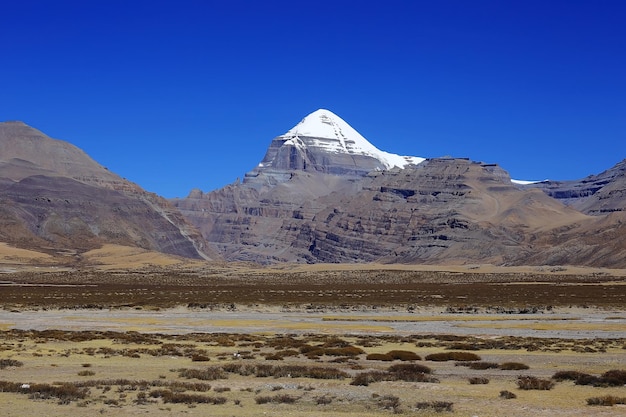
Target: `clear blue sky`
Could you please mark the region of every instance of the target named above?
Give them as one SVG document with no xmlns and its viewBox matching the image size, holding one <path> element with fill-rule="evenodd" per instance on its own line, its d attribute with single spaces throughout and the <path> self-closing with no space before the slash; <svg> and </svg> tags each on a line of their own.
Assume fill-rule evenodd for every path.
<svg viewBox="0 0 626 417">
<path fill-rule="evenodd" d="M 272 138 L 285 132 L 312 111 L 324 107 L 338 114 L 380 149 L 399 154 L 427 157 L 450 155 L 499 164 L 517 179 L 575 179 L 606 170 L 626 157 L 626 1 L 475 0 L 295 1 L 216 1 L 23 0 L 3 2 L 0 12 L 0 121 L 21 120 L 51 136 L 71 142 L 111 170 L 164 197 L 186 196 L 193 187 L 208 191 L 226 185 L 253 168 L 262 158 Z"/>
</svg>

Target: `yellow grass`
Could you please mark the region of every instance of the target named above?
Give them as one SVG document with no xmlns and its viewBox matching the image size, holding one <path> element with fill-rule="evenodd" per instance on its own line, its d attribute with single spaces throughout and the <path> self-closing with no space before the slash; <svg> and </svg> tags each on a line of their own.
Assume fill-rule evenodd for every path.
<svg viewBox="0 0 626 417">
<path fill-rule="evenodd" d="M 589 323 L 563 322 L 559 323 L 537 322 L 531 323 L 488 323 L 480 324 L 476 323 L 468 324 L 459 324 L 458 327 L 477 328 L 508 329 L 507 328 L 542 330 L 557 330 L 574 331 L 578 330 L 583 331 L 609 331 L 624 332 L 624 325 L 619 323 Z"/>
<path fill-rule="evenodd" d="M 105 244 L 103 247 L 86 252 L 83 256 L 89 264 L 94 264 L 99 269 L 107 270 L 108 269 L 134 269 L 157 266 L 160 267 L 177 265 L 185 263 L 189 265 L 194 261 L 157 252 L 149 251 L 140 248 L 109 244 Z"/>
<path fill-rule="evenodd" d="M 13 247 L 3 242 L 0 242 L 0 264 L 26 264 L 49 263 L 53 261 L 53 257 L 47 254 L 30 250 L 22 249 Z"/>
<path fill-rule="evenodd" d="M 13 323 L 0 323 L 0 331 L 4 331 L 12 328 L 15 324 Z"/>
<path fill-rule="evenodd" d="M 155 332 L 165 332 L 170 328 L 175 327 L 179 328 L 184 326 L 199 327 L 210 333 L 213 328 L 258 329 L 257 333 L 262 333 L 270 329 L 278 328 L 282 331 L 296 330 L 326 333 L 334 333 L 357 332 L 363 331 L 368 332 L 390 332 L 394 329 L 383 325 L 331 323 L 308 323 L 277 320 L 233 319 L 217 319 L 213 320 L 201 319 L 194 319 L 174 317 L 169 318 L 163 317 L 107 317 L 106 322 L 107 326 L 122 331 Z M 80 316 L 64 316 L 64 321 L 77 323 L 77 327 L 81 326 L 82 321 L 92 322 L 94 317 Z M 12 324 L 2 324 L 8 329 Z"/>
<path fill-rule="evenodd" d="M 513 318 L 509 317 L 482 315 L 475 315 L 455 316 L 451 315 L 439 316 L 428 315 L 424 316 L 411 315 L 403 316 L 383 316 L 324 316 L 321 320 L 328 321 L 362 321 L 385 322 L 455 322 L 486 321 L 490 322 L 501 321 L 509 321 L 513 320 L 518 321 L 554 321 L 579 320 L 579 318 L 545 317 L 520 317 L 516 316 Z"/>
<path fill-rule="evenodd" d="M 363 263 L 365 264 L 289 264 L 277 265 L 269 268 L 293 270 L 291 271 L 298 272 L 347 271 L 362 270 L 421 271 L 437 271 L 460 272 L 483 273 L 540 273 L 550 275 L 568 275 L 572 274 L 585 275 L 598 274 L 612 276 L 626 276 L 626 269 L 620 269 L 596 268 L 591 267 L 569 266 L 500 266 L 488 264 L 464 265 L 448 265 L 444 264 L 434 265 L 423 265 Z"/>
</svg>

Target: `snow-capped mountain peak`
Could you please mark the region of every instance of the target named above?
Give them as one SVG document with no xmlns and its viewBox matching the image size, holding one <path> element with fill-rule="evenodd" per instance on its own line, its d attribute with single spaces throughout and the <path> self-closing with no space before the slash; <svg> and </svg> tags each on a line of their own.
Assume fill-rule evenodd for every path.
<svg viewBox="0 0 626 417">
<path fill-rule="evenodd" d="M 389 169 L 395 167 L 404 167 L 410 164 L 419 164 L 425 158 L 404 156 L 389 153 L 378 149 L 340 117 L 327 109 L 319 109 L 308 115 L 295 126 L 279 138 L 284 139 L 284 144 L 295 146 L 299 148 L 310 147 L 332 154 L 345 154 L 366 156 L 374 158 L 380 161 L 384 169 Z"/>
<path fill-rule="evenodd" d="M 287 139 L 301 137 L 328 139 L 339 142 L 335 146 L 349 153 L 351 148 L 367 149 L 372 150 L 376 148 L 340 117 L 328 110 L 323 109 L 319 109 L 307 116 L 295 126 L 282 136 Z"/>
</svg>

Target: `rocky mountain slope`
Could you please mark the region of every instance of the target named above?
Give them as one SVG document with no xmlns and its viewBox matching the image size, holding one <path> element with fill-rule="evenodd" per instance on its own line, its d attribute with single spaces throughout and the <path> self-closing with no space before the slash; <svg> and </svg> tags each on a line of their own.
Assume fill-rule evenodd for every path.
<svg viewBox="0 0 626 417">
<path fill-rule="evenodd" d="M 261 262 L 339 262 L 438 263 L 555 264 L 626 267 L 624 228 L 619 217 L 593 217 L 584 213 L 595 213 L 590 199 L 586 200 L 590 208 L 583 212 L 538 189 L 513 184 L 508 174 L 496 165 L 451 158 L 430 159 L 403 157 L 379 151 L 336 115 L 323 109 L 306 117 L 300 124 L 273 140 L 263 161 L 244 180 L 209 193 L 194 190 L 187 198 L 173 201 L 181 212 L 227 259 Z M 596 239 L 598 227 L 611 233 L 612 241 Z M 599 198 L 609 192 L 611 202 L 616 192 L 601 187 L 594 191 Z"/>
<path fill-rule="evenodd" d="M 81 150 L 66 142 L 53 139 L 21 122 L 0 122 L 0 241 L 22 248 L 33 248 L 51 253 L 66 252 L 79 254 L 84 251 L 100 247 L 104 242 L 137 247 L 197 259 L 217 257 L 205 240 L 166 200 L 151 193 L 109 171 L 95 162 Z"/>
<path fill-rule="evenodd" d="M 564 181 L 546 181 L 530 185 L 527 187 L 541 189 L 547 194 L 585 213 L 595 215 L 626 211 L 626 159 L 611 168 L 597 175 L 591 175 L 580 180 Z"/>
</svg>

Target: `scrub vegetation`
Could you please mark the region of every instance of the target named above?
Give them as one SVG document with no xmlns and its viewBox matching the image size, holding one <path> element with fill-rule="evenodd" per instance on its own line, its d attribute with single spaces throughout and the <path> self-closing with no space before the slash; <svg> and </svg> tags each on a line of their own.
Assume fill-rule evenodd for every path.
<svg viewBox="0 0 626 417">
<path fill-rule="evenodd" d="M 544 320 L 555 308 L 612 309 L 606 326 L 622 320 L 626 286 L 614 277 L 528 274 L 454 274 L 445 272 L 381 271 L 254 272 L 243 269 L 231 273 L 203 271 L 163 271 L 9 274 L 3 287 L 2 308 L 10 315 L 35 310 L 43 320 L 49 312 L 87 309 L 154 312 L 154 317 L 165 315 L 173 307 L 190 312 L 238 312 L 242 306 L 250 310 L 268 308 L 300 314 L 325 314 L 329 319 L 313 330 L 286 328 L 284 332 L 253 331 L 229 332 L 191 331 L 159 332 L 157 318 L 150 330 L 129 318 L 126 328 L 61 330 L 50 322 L 45 329 L 15 329 L 8 321 L 0 327 L 0 402 L 10 404 L 8 416 L 33 415 L 72 416 L 152 414 L 156 417 L 193 413 L 220 416 L 248 416 L 259 415 L 340 416 L 433 415 L 584 416 L 600 412 L 607 416 L 623 413 L 626 378 L 626 339 L 621 337 L 557 338 L 559 326 L 573 325 L 568 320 Z M 470 334 L 439 334 L 422 330 L 419 310 L 425 306 L 440 311 L 427 319 L 437 323 L 455 319 L 458 325 L 480 324 L 484 317 L 494 317 L 505 329 L 510 319 L 528 316 L 532 324 L 551 325 L 549 337 L 528 337 L 511 334 L 486 335 L 480 326 Z M 415 332 L 393 333 L 383 326 L 394 319 L 410 323 Z M 365 321 L 380 323 L 381 327 L 358 325 Z M 332 327 L 342 319 L 352 327 Z"/>
</svg>

